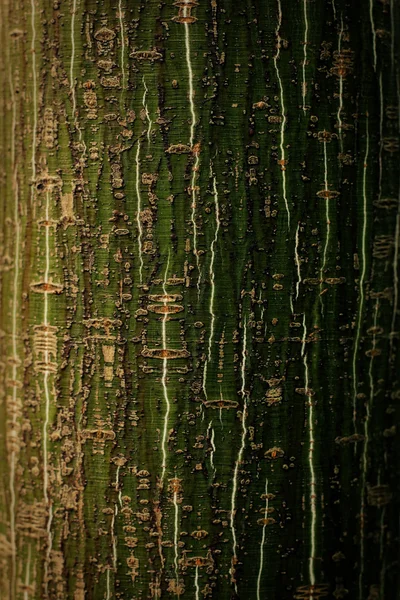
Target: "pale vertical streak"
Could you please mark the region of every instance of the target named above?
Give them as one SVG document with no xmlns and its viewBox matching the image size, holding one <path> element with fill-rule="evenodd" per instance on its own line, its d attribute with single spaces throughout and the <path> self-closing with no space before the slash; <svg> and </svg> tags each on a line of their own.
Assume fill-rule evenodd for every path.
<svg viewBox="0 0 400 600">
<path fill-rule="evenodd" d="M 86 151 L 86 145 L 82 137 L 82 131 L 79 124 L 76 112 L 77 112 L 76 94 L 75 89 L 76 85 L 74 77 L 75 55 L 75 24 L 76 4 L 76 0 L 73 0 L 73 5 L 71 17 L 71 52 L 70 75 L 70 91 L 72 99 L 72 114 L 75 126 L 78 132 L 79 140 L 83 145 L 84 149 L 84 154 Z"/>
<path fill-rule="evenodd" d="M 48 517 L 46 530 L 47 534 L 47 542 L 46 555 L 44 563 L 44 595 L 46 599 L 48 596 L 48 583 L 49 579 L 48 574 L 48 566 L 50 563 L 50 559 L 52 547 L 52 539 L 51 528 L 53 516 L 52 508 L 52 504 L 50 502 L 49 509 L 49 517 Z"/>
<path fill-rule="evenodd" d="M 45 597 L 48 597 L 48 567 L 50 559 L 52 544 L 51 526 L 52 522 L 52 505 L 48 493 L 48 431 L 50 416 L 50 403 L 49 372 L 47 368 L 44 373 L 45 410 L 45 418 L 43 426 L 43 469 L 44 475 L 43 488 L 45 504 L 49 506 L 49 514 L 47 524 L 47 547 L 46 558 L 44 567 L 45 577 L 44 575 Z M 50 259 L 49 225 L 45 225 L 45 244 L 46 256 L 44 280 L 45 284 L 49 282 Z M 45 291 L 44 298 L 44 325 L 48 325 L 48 295 Z M 45 212 L 46 223 L 49 223 L 49 193 L 47 190 L 46 195 L 46 207 Z M 50 359 L 47 348 L 44 354 L 44 361 L 46 365 Z"/>
<path fill-rule="evenodd" d="M 115 571 L 117 567 L 117 558 L 118 560 L 117 551 L 117 539 L 115 535 L 115 518 L 118 512 L 117 504 L 115 504 L 114 507 L 114 512 L 112 516 L 111 525 L 112 536 L 113 552 L 113 567 Z"/>
<path fill-rule="evenodd" d="M 303 112 L 306 113 L 306 103 L 305 105 L 306 99 L 306 69 L 307 55 L 308 33 L 308 27 L 307 2 L 309 0 L 303 0 L 303 8 L 305 31 L 305 37 L 303 45 L 303 64 L 302 69 L 303 77 L 302 86 Z"/>
<path fill-rule="evenodd" d="M 152 125 L 152 121 L 149 112 L 146 101 L 146 98 L 148 91 L 144 76 L 143 77 L 142 79 L 144 87 L 144 92 L 142 102 L 148 122 L 147 137 L 149 145 L 150 143 L 150 137 Z"/>
<path fill-rule="evenodd" d="M 341 115 L 343 107 L 343 76 L 340 71 L 339 76 L 339 106 L 337 115 L 340 146 L 341 152 L 343 151 L 342 123 Z M 343 21 L 343 16 L 341 16 L 341 28 L 339 33 L 338 44 L 338 52 L 340 57 L 341 49 L 341 45 L 344 28 Z"/>
<path fill-rule="evenodd" d="M 118 557 L 117 544 L 117 537 L 115 534 L 115 520 L 118 514 L 118 504 L 116 501 L 114 504 L 114 512 L 112 516 L 111 523 L 111 535 L 113 550 L 113 568 L 115 573 L 117 570 L 117 561 Z M 118 500 L 122 508 L 122 502 L 121 491 L 119 488 L 119 477 L 120 467 L 118 464 L 116 472 L 115 489 L 118 495 Z M 109 569 L 107 575 L 109 578 Z M 107 600 L 109 597 L 107 595 Z"/>
<path fill-rule="evenodd" d="M 329 204 L 329 198 L 325 198 L 326 217 L 327 229 L 325 242 L 323 256 L 323 260 L 320 272 L 320 279 L 322 284 L 323 277 L 323 273 L 326 265 L 326 256 L 330 238 L 330 227 Z M 327 193 L 328 189 L 328 173 L 327 160 L 326 141 L 324 141 L 324 189 Z"/>
<path fill-rule="evenodd" d="M 294 309 L 293 300 L 293 296 L 291 293 L 289 299 L 290 306 L 290 310 L 292 315 L 294 315 Z"/>
<path fill-rule="evenodd" d="M 364 283 L 366 272 L 366 243 L 367 221 L 367 202 L 366 177 L 369 154 L 369 139 L 368 116 L 367 113 L 366 122 L 366 149 L 363 166 L 363 216 L 362 231 L 361 248 L 362 266 L 360 280 L 360 301 L 358 307 L 357 321 L 355 343 L 353 358 L 352 372 L 353 376 L 353 419 L 354 431 L 357 432 L 357 425 L 356 421 L 357 409 L 357 356 L 361 329 L 362 317 L 364 306 L 364 301 L 365 297 L 364 292 Z"/>
<path fill-rule="evenodd" d="M 208 398 L 206 389 L 207 373 L 207 358 L 206 358 L 203 371 L 203 379 L 202 386 L 204 395 L 206 399 Z"/>
<path fill-rule="evenodd" d="M 31 159 L 32 182 L 31 191 L 31 201 L 33 204 L 36 175 L 36 149 L 37 127 L 37 82 L 36 59 L 36 51 L 35 47 L 36 43 L 36 30 L 35 23 L 36 13 L 35 0 L 31 0 L 31 48 L 30 46 L 32 57 L 32 84 L 33 106 L 32 146 Z M 28 559 L 26 569 L 26 589 L 24 592 L 24 600 L 28 600 L 29 594 L 28 587 L 30 580 L 31 547 L 29 544 Z"/>
<path fill-rule="evenodd" d="M 215 246 L 217 242 L 220 225 L 219 211 L 218 194 L 215 177 L 213 177 L 213 185 L 215 209 L 216 228 L 215 231 L 214 238 L 211 244 L 211 256 L 209 272 L 210 276 L 211 290 L 209 310 L 211 317 L 210 331 L 208 347 L 208 354 L 205 363 L 203 373 L 203 389 L 206 399 L 207 397 L 206 387 L 207 377 L 207 370 L 208 362 L 211 362 L 212 344 L 214 333 L 215 315 L 214 310 L 215 288 L 215 275 L 214 271 L 215 251 Z"/>
<path fill-rule="evenodd" d="M 379 172 L 378 195 L 378 200 L 380 200 L 382 192 L 382 181 L 383 167 L 382 162 L 383 140 L 383 92 L 382 77 L 382 73 L 380 73 L 379 78 L 379 98 L 380 106 L 379 129 L 379 133 L 380 137 L 379 142 Z"/>
<path fill-rule="evenodd" d="M 162 450 L 163 458 L 161 482 L 161 487 L 162 487 L 166 471 L 167 453 L 166 446 L 168 427 L 168 422 L 170 410 L 170 402 L 168 394 L 167 379 L 167 358 L 163 357 L 162 385 L 164 398 L 166 406 L 166 410 L 164 418 L 164 424 L 162 440 Z M 163 350 L 167 350 L 166 327 L 167 313 L 165 313 L 162 320 L 162 346 Z M 164 295 L 167 296 L 166 286 L 166 282 L 169 265 L 170 255 L 169 253 L 164 277 L 163 288 Z M 164 306 L 166 306 L 166 302 L 164 299 Z"/>
<path fill-rule="evenodd" d="M 262 538 L 260 544 L 260 562 L 258 575 L 257 582 L 257 600 L 261 600 L 260 590 L 262 573 L 263 569 L 264 561 L 264 549 L 266 528 L 267 524 L 269 503 L 268 494 L 268 479 L 266 479 L 265 489 L 266 501 L 265 509 L 264 514 L 264 521 L 262 533 Z"/>
<path fill-rule="evenodd" d="M 393 297 L 393 309 L 391 325 L 390 346 L 390 360 L 393 361 L 393 346 L 398 306 L 399 287 L 398 268 L 399 251 L 400 233 L 400 196 L 398 202 L 394 240 L 394 248 L 393 271 L 394 292 Z M 399 78 L 397 78 L 397 82 L 398 102 L 400 98 Z M 400 101 L 398 107 L 398 119 L 400 124 Z M 397 193 L 400 194 L 400 188 Z"/>
<path fill-rule="evenodd" d="M 211 288 L 210 307 L 209 309 L 211 317 L 210 333 L 208 349 L 208 360 L 211 361 L 211 349 L 214 332 L 215 315 L 214 310 L 215 288 L 215 275 L 214 270 L 215 250 L 215 246 L 218 240 L 218 236 L 220 227 L 219 208 L 218 198 L 218 194 L 215 176 L 213 179 L 213 185 L 215 208 L 215 214 L 216 226 L 214 238 L 211 244 L 210 278 L 211 284 Z"/>
<path fill-rule="evenodd" d="M 107 572 L 107 579 L 106 577 L 107 585 L 107 593 L 106 600 L 110 600 L 110 594 L 111 590 L 110 585 L 110 569 L 108 569 Z"/>
<path fill-rule="evenodd" d="M 29 544 L 28 547 L 28 553 L 26 566 L 25 583 L 25 587 L 23 599 L 28 600 L 29 596 L 30 578 L 30 573 L 31 553 L 31 544 Z"/>
<path fill-rule="evenodd" d="M 262 306 L 260 313 L 260 320 L 263 321 L 263 317 L 265 309 L 264 310 L 264 306 Z M 262 294 L 260 289 L 259 299 L 259 303 L 263 303 L 262 302 L 261 298 Z"/>
<path fill-rule="evenodd" d="M 49 372 L 47 368 L 44 373 L 45 410 L 45 420 L 43 426 L 43 465 L 44 477 L 43 486 L 44 498 L 47 505 L 49 501 L 48 494 L 48 454 L 47 450 L 48 432 L 50 405 Z M 49 234 L 49 226 L 45 226 L 45 244 L 46 256 L 44 280 L 45 284 L 49 282 L 50 255 Z M 48 324 L 48 295 L 46 291 L 44 294 L 44 315 L 43 320 L 46 327 Z M 46 195 L 46 205 L 45 214 L 47 223 L 49 220 L 49 193 L 47 190 Z M 47 349 L 46 348 L 44 359 L 45 364 L 47 364 L 49 358 Z"/>
<path fill-rule="evenodd" d="M 45 217 L 46 221 L 45 232 L 45 247 L 46 255 L 45 270 L 44 279 L 45 283 L 49 283 L 50 259 L 50 228 L 48 224 L 50 220 L 49 211 L 49 193 L 47 190 L 46 195 L 46 200 Z M 44 324 L 48 326 L 48 295 L 46 292 L 44 295 Z M 46 359 L 48 358 L 46 351 Z"/>
<path fill-rule="evenodd" d="M 374 70 L 376 70 L 377 62 L 376 41 L 376 34 L 374 18 L 373 13 L 373 1 L 375 0 L 369 0 L 369 12 L 371 28 L 372 38 L 373 61 Z"/>
<path fill-rule="evenodd" d="M 189 94 L 189 101 L 191 117 L 189 146 L 193 149 L 196 118 L 195 107 L 193 98 L 194 94 L 193 83 L 193 72 L 190 53 L 190 40 L 189 27 L 188 23 L 184 23 L 185 33 L 185 53 L 188 72 Z M 197 251 L 197 228 L 195 220 L 196 212 L 196 192 L 195 187 L 196 173 L 198 169 L 199 159 L 200 152 L 195 152 L 195 163 L 193 170 L 191 185 L 192 207 L 191 220 L 193 228 L 193 251 L 196 258 L 196 265 L 199 273 L 197 286 L 198 288 L 198 292 L 200 292 L 199 286 L 201 276 L 199 264 L 199 257 Z M 183 7 L 183 15 L 187 17 L 187 8 Z"/>
<path fill-rule="evenodd" d="M 174 520 L 174 565 L 177 588 L 179 590 L 179 584 L 178 561 L 178 533 L 179 513 L 179 509 L 177 501 L 177 493 L 175 490 L 173 495 L 174 513 L 175 511 Z M 179 591 L 178 591 L 177 595 L 180 596 Z"/>
<path fill-rule="evenodd" d="M 196 185 L 195 187 L 196 179 L 196 174 L 198 170 L 199 158 L 200 152 L 196 150 L 195 155 L 195 163 L 192 169 L 191 188 L 191 194 L 192 202 L 191 206 L 192 210 L 191 215 L 191 220 L 193 228 L 193 252 L 196 258 L 196 265 L 199 273 L 197 282 L 198 294 L 199 296 L 200 290 L 200 285 L 201 275 L 199 261 L 199 257 L 197 249 L 197 227 L 195 217 L 196 219 Z"/>
<path fill-rule="evenodd" d="M 219 420 L 223 431 L 222 411 L 222 407 L 220 407 L 219 412 Z M 223 401 L 222 388 L 220 384 L 220 397 L 221 401 Z"/>
<path fill-rule="evenodd" d="M 31 0 L 31 25 L 32 39 L 31 43 L 32 63 L 33 110 L 33 116 L 32 149 L 31 160 L 32 176 L 33 182 L 36 178 L 36 164 L 35 160 L 36 146 L 37 122 L 37 84 L 36 61 L 35 45 L 36 39 L 35 16 L 36 18 L 35 0 Z M 34 187 L 32 186 L 32 196 Z"/>
<path fill-rule="evenodd" d="M 207 431 L 207 438 L 209 437 L 209 433 L 211 430 L 210 442 L 211 446 L 210 459 L 210 463 L 213 470 L 213 479 L 215 478 L 216 470 L 214 463 L 214 454 L 216 449 L 214 440 L 215 438 L 215 434 L 214 430 L 212 426 L 212 420 L 211 420 L 208 426 Z"/>
<path fill-rule="evenodd" d="M 390 353 L 391 359 L 393 354 L 393 345 L 398 307 L 399 284 L 398 275 L 399 244 L 400 238 L 400 199 L 398 205 L 398 209 L 396 219 L 394 246 L 393 273 L 394 286 L 393 309 L 391 325 L 390 346 Z"/>
<path fill-rule="evenodd" d="M 139 279 L 141 285 L 142 283 L 143 258 L 142 253 L 142 236 L 143 232 L 142 225 L 140 217 L 141 213 L 141 205 L 140 182 L 140 158 L 139 160 L 140 152 L 140 137 L 137 143 L 138 143 L 136 155 L 136 185 L 137 207 L 137 214 L 138 236 L 138 250 L 140 266 L 139 271 Z"/>
<path fill-rule="evenodd" d="M 45 597 L 48 597 L 48 568 L 52 546 L 51 526 L 53 517 L 52 510 L 52 505 L 48 495 L 48 455 L 47 448 L 50 405 L 49 375 L 49 371 L 45 370 L 43 379 L 45 399 L 45 418 L 43 426 L 43 492 L 45 504 L 48 506 L 49 512 L 46 529 L 47 535 L 47 547 L 44 568 L 44 589 Z M 32 39 L 31 43 L 32 61 L 33 85 L 33 132 L 31 162 L 32 174 L 33 183 L 36 178 L 36 165 L 35 161 L 36 147 L 37 113 L 37 84 L 36 61 L 35 46 L 36 38 L 35 19 L 36 13 L 34 0 L 31 0 L 31 21 Z M 49 227 L 49 193 L 47 190 L 45 213 L 46 217 L 45 234 L 45 267 L 44 282 L 49 283 L 50 258 Z M 44 292 L 44 325 L 48 325 L 48 293 Z M 47 365 L 49 358 L 48 349 L 44 353 L 44 361 Z M 33 202 L 34 186 L 32 185 L 31 197 Z M 75 104 L 75 94 L 73 88 L 73 101 Z M 75 0 L 74 0 L 73 19 L 75 10 Z M 70 64 L 73 66 L 73 56 Z"/>
<path fill-rule="evenodd" d="M 284 133 L 286 122 L 285 109 L 284 102 L 283 87 L 279 69 L 277 62 L 280 57 L 280 50 L 281 44 L 280 29 L 282 21 L 282 13 L 280 0 L 278 0 L 278 23 L 275 32 L 277 39 L 277 51 L 273 58 L 276 73 L 280 91 L 280 98 L 282 118 L 280 136 L 280 158 L 282 178 L 283 194 L 287 214 L 288 228 L 290 231 L 290 212 L 288 204 L 286 188 L 285 156 L 284 141 Z"/>
<path fill-rule="evenodd" d="M 12 380 L 16 383 L 18 375 L 18 367 L 21 362 L 18 355 L 17 338 L 18 289 L 20 253 L 20 222 L 18 210 L 19 200 L 19 190 L 17 174 L 17 166 L 15 160 L 16 109 L 14 89 L 12 80 L 11 69 L 9 71 L 9 78 L 12 108 L 12 131 L 10 143 L 11 147 L 12 185 L 14 196 L 14 213 L 15 235 L 14 258 L 14 270 L 12 304 Z M 14 598 L 16 579 L 16 542 L 15 519 L 16 492 L 15 487 L 16 449 L 13 442 L 10 458 L 10 480 L 9 484 L 10 492 L 10 538 L 12 557 L 11 588 L 11 598 Z M 13 404 L 12 417 L 12 430 L 15 430 L 17 422 L 17 388 L 14 384 L 12 390 L 12 400 Z"/>
<path fill-rule="evenodd" d="M 195 600 L 200 600 L 200 592 L 198 580 L 198 566 L 196 566 L 195 575 Z"/>
<path fill-rule="evenodd" d="M 122 88 L 125 89 L 126 87 L 125 78 L 126 80 L 125 65 L 125 43 L 124 28 L 122 8 L 122 0 L 119 0 L 118 9 L 119 22 L 120 26 L 121 38 L 121 60 L 122 82 Z"/>
<path fill-rule="evenodd" d="M 363 586 L 364 564 L 364 550 L 365 540 L 364 535 L 365 487 L 367 472 L 368 445 L 369 443 L 369 426 L 375 390 L 372 370 L 374 357 L 374 352 L 372 352 L 368 371 L 370 392 L 368 400 L 365 404 L 366 412 L 364 423 L 364 443 L 362 456 L 361 493 L 360 522 L 360 563 L 359 586 L 359 600 L 363 600 Z M 377 319 L 379 307 L 379 302 L 376 298 L 374 320 L 374 331 L 372 343 L 372 350 L 375 351 L 376 341 L 376 333 Z"/>
<path fill-rule="evenodd" d="M 119 474 L 120 466 L 117 467 L 116 479 L 118 490 L 118 499 L 121 507 L 121 509 L 123 505 L 122 502 L 122 488 L 120 488 L 119 483 Z"/>
<path fill-rule="evenodd" d="M 316 529 L 317 514 L 316 507 L 316 483 L 313 456 L 314 448 L 314 441 L 313 406 L 309 391 L 309 373 L 307 357 L 305 349 L 307 334 L 306 319 L 304 313 L 303 318 L 303 325 L 304 335 L 302 345 L 301 354 L 305 371 L 305 392 L 308 402 L 309 409 L 308 414 L 309 440 L 309 446 L 308 459 L 310 474 L 310 492 L 309 497 L 310 503 L 311 519 L 310 542 L 309 572 L 310 592 L 310 600 L 313 596 L 313 586 L 315 586 L 315 569 Z"/>
<path fill-rule="evenodd" d="M 232 536 L 232 549 L 233 553 L 231 573 L 232 579 L 233 581 L 235 570 L 234 566 L 237 558 L 236 552 L 237 548 L 237 542 L 235 524 L 235 514 L 236 510 L 235 506 L 237 491 L 237 482 L 239 467 L 242 461 L 243 453 L 245 448 L 245 444 L 247 432 L 246 422 L 247 414 L 247 395 L 245 391 L 245 379 L 246 357 L 247 333 L 247 324 L 245 318 L 243 328 L 244 331 L 243 340 L 241 374 L 242 384 L 240 392 L 244 401 L 243 406 L 241 423 L 242 429 L 241 443 L 235 465 L 232 488 L 231 505 L 230 525 Z M 235 591 L 237 591 L 236 581 L 235 583 L 234 581 Z"/>
<path fill-rule="evenodd" d="M 295 262 L 297 270 L 296 294 L 295 298 L 297 301 L 299 294 L 299 287 L 302 280 L 301 273 L 301 265 L 299 256 L 298 252 L 299 242 L 299 237 L 300 221 L 297 226 L 295 237 Z"/>
<path fill-rule="evenodd" d="M 193 147 L 194 137 L 194 130 L 196 121 L 196 117 L 194 104 L 193 97 L 194 93 L 193 86 L 193 73 L 190 54 L 190 41 L 189 28 L 188 23 L 184 23 L 185 33 L 185 39 L 186 61 L 188 70 L 189 90 L 189 100 L 191 116 L 190 137 L 190 146 Z M 184 16 L 186 16 L 186 10 L 188 9 L 184 8 Z"/>
<path fill-rule="evenodd" d="M 73 0 L 73 4 L 71 18 L 71 52 L 70 75 L 70 91 L 72 99 L 72 114 L 75 121 L 76 115 L 76 98 L 75 89 L 74 72 L 75 50 L 75 39 L 74 34 L 75 22 L 76 4 L 76 0 Z"/>
</svg>

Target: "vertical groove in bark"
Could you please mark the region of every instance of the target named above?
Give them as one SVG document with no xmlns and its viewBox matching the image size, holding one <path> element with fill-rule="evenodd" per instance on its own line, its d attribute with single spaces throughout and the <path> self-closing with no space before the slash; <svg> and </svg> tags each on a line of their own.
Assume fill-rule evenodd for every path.
<svg viewBox="0 0 400 600">
<path fill-rule="evenodd" d="M 1 597 L 14 600 L 188 597 L 197 598 L 395 598 L 397 587 L 398 437 L 399 307 L 398 265 L 400 222 L 398 163 L 399 139 L 398 9 L 394 2 L 354 6 L 344 0 L 329 3 L 279 0 L 241 4 L 226 0 L 155 3 L 22 0 L 15 5 L 1 3 L 1 142 L 3 157 L 1 184 L 1 454 L 0 539 Z"/>
</svg>

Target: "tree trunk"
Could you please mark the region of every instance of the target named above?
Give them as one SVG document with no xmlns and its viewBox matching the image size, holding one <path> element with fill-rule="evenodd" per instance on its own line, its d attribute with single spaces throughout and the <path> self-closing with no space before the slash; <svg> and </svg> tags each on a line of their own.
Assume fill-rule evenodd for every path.
<svg viewBox="0 0 400 600">
<path fill-rule="evenodd" d="M 78 0 L 1 0 L 1 378 L 0 594 L 3 600 L 136 600 L 169 597 L 268 600 L 339 598 L 386 600 L 398 598 L 399 522 L 399 288 L 399 4 L 394 0 L 361 2 L 309 0 L 130 2 Z"/>
</svg>

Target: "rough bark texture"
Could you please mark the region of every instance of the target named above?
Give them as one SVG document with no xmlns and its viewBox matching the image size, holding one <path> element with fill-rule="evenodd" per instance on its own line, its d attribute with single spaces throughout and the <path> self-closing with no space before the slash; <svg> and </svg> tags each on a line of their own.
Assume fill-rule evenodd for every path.
<svg viewBox="0 0 400 600">
<path fill-rule="evenodd" d="M 180 0 L 173 2 L 1 0 L 1 402 L 0 587 L 2 600 L 133 600 L 171 597 L 229 599 L 396 599 L 399 593 L 399 444 L 396 426 L 399 416 L 399 85 L 398 52 L 399 7 L 397 1 Z"/>
</svg>

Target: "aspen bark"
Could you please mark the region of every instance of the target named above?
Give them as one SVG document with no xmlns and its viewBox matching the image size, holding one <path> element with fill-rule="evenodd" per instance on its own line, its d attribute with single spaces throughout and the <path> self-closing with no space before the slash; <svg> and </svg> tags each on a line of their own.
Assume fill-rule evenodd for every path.
<svg viewBox="0 0 400 600">
<path fill-rule="evenodd" d="M 393 600 L 399 595 L 399 290 L 399 4 L 395 1 L 192 0 L 131 2 L 124 0 L 1 0 L 1 61 L 0 374 L 0 597 L 5 600 L 142 600 L 152 598 L 268 599 L 273 600 L 339 598 Z"/>
</svg>

